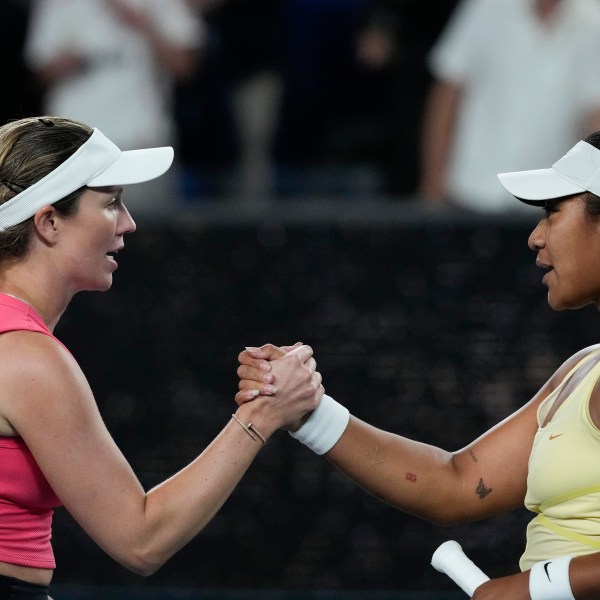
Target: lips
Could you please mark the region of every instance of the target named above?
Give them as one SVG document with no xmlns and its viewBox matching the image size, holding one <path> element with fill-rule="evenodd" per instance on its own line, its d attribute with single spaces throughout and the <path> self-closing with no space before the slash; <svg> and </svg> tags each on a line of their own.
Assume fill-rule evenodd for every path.
<svg viewBox="0 0 600 600">
<path fill-rule="evenodd" d="M 121 250 L 122 250 L 124 246 L 122 245 L 115 249 L 108 252 L 105 255 L 108 260 L 116 264 L 117 263 L 116 258 L 117 253 Z"/>
<path fill-rule="evenodd" d="M 118 247 L 117 248 L 106 253 L 106 256 L 114 259 L 117 253 L 124 248 L 124 245 L 122 245 Z"/>
<path fill-rule="evenodd" d="M 548 285 L 548 281 L 547 281 L 550 275 L 550 274 L 554 269 L 552 266 L 544 264 L 540 265 L 537 265 L 544 270 L 544 274 L 542 278 L 542 284 L 547 285 Z"/>
<path fill-rule="evenodd" d="M 551 272 L 555 269 L 554 268 L 553 266 L 549 264 L 544 262 L 538 258 L 536 261 L 536 266 L 540 268 L 544 271 L 544 275 L 541 282 L 545 284 L 549 274 Z"/>
<path fill-rule="evenodd" d="M 545 271 L 549 271 L 553 270 L 554 267 L 548 263 L 546 263 L 539 259 L 536 259 L 536 266 L 544 270 Z"/>
</svg>

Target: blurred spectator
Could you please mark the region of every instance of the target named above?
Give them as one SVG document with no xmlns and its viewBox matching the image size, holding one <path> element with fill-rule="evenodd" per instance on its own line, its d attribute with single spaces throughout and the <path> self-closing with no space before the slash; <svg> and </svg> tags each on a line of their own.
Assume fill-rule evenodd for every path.
<svg viewBox="0 0 600 600">
<path fill-rule="evenodd" d="M 182 145 L 183 189 L 187 198 L 236 194 L 253 202 L 276 194 L 287 196 L 330 193 L 351 196 L 378 193 L 395 195 L 413 193 L 417 186 L 418 158 L 415 154 L 422 103 L 430 80 L 424 58 L 458 0 L 444 0 L 424 10 L 420 0 L 257 0 L 187 0 L 203 14 L 209 33 L 202 66 L 193 78 L 178 87 L 177 113 Z"/>
<path fill-rule="evenodd" d="M 414 152 L 419 140 L 422 108 L 431 80 L 426 64 L 426 57 L 458 0 L 442 0 L 424 5 L 422 0 L 375 0 L 369 3 L 364 22 L 357 41 L 358 77 L 356 94 L 360 97 L 359 111 L 354 121 L 355 137 L 351 156 L 372 162 L 379 170 L 383 178 L 383 190 L 386 195 L 403 196 L 413 195 L 418 185 L 419 156 Z"/>
<path fill-rule="evenodd" d="M 39 113 L 39 101 L 37 91 L 33 81 L 33 75 L 24 63 L 23 52 L 28 21 L 29 2 L 25 0 L 1 0 L 0 5 L 0 21 L 5 25 L 3 34 L 0 38 L 0 66 L 5 81 L 0 98 L 0 125 L 11 119 L 19 118 Z"/>
<path fill-rule="evenodd" d="M 181 143 L 183 167 L 183 193 L 190 198 L 228 194 L 232 194 L 253 201 L 271 194 L 273 190 L 272 157 L 272 136 L 279 108 L 280 84 L 279 67 L 280 45 L 280 7 L 283 0 L 188 0 L 190 5 L 201 12 L 207 25 L 208 39 L 201 68 L 196 71 L 194 77 L 178 86 L 177 103 L 177 117 Z"/>
<path fill-rule="evenodd" d="M 207 7 L 206 0 L 187 0 L 200 7 L 208 24 L 210 41 L 203 66 L 194 80 L 180 87 L 178 109 L 183 142 L 187 195 L 235 194 L 253 201 L 277 194 L 300 194 L 313 191 L 332 192 L 340 185 L 350 189 L 354 186 L 336 173 L 324 184 L 322 174 L 344 160 L 345 142 L 337 137 L 338 131 L 352 123 L 356 84 L 355 40 L 366 0 L 257 0 L 250 3 L 244 0 L 211 0 Z M 197 138 L 208 142 L 201 146 L 196 143 Z"/>
<path fill-rule="evenodd" d="M 354 193 L 362 187 L 362 181 L 352 181 L 352 171 L 341 168 L 346 164 L 346 142 L 340 135 L 356 114 L 356 40 L 367 4 L 367 0 L 284 0 L 281 16 L 282 43 L 281 62 L 283 85 L 281 111 L 278 119 L 274 149 L 274 157 L 277 167 L 278 191 L 285 195 L 320 193 Z"/>
<path fill-rule="evenodd" d="M 284 84 L 282 107 L 275 150 L 282 193 L 293 193 L 312 172 L 313 179 L 307 183 L 307 192 L 340 193 L 347 196 L 382 194 L 399 195 L 413 193 L 417 186 L 418 158 L 415 154 L 422 103 L 429 81 L 425 57 L 457 0 L 444 0 L 424 5 L 421 0 L 286 0 L 282 23 L 284 43 L 282 57 Z"/>
<path fill-rule="evenodd" d="M 82 120 L 98 128 L 123 149 L 175 144 L 174 108 L 172 102 L 174 81 L 189 77 L 196 67 L 204 33 L 203 23 L 190 9 L 184 0 L 34 0 L 25 56 L 44 87 L 44 112 Z M 175 192 L 172 178 L 164 177 L 158 183 L 136 186 L 141 189 L 129 190 L 125 199 L 128 205 L 155 208 L 172 200 Z"/>
<path fill-rule="evenodd" d="M 425 114 L 422 144 L 422 177 L 420 192 L 424 199 L 433 203 L 450 202 L 472 210 L 491 213 L 509 210 L 515 203 L 497 182 L 497 172 L 537 168 L 551 162 L 567 148 L 592 130 L 600 128 L 600 6 L 596 0 L 463 0 L 432 52 L 430 65 L 436 80 L 432 87 Z"/>
</svg>

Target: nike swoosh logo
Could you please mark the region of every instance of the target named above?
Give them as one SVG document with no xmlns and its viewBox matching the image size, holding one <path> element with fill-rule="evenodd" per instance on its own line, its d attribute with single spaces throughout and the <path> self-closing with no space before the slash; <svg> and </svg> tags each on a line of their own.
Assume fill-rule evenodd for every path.
<svg viewBox="0 0 600 600">
<path fill-rule="evenodd" d="M 553 440 L 562 435 L 564 434 L 560 433 L 558 434 L 552 434 L 549 436 L 549 440 Z"/>
<path fill-rule="evenodd" d="M 548 565 L 552 563 L 550 562 L 546 562 L 543 567 L 549 581 L 550 583 L 551 581 L 551 579 L 548 570 Z"/>
</svg>

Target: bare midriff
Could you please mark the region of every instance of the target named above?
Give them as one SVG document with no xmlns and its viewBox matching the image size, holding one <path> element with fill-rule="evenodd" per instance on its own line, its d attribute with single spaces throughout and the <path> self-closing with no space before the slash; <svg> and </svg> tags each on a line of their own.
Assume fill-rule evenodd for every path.
<svg viewBox="0 0 600 600">
<path fill-rule="evenodd" d="M 53 573 L 53 569 L 44 569 L 11 564 L 0 561 L 0 575 L 16 578 L 31 583 L 39 585 L 49 585 L 52 579 Z"/>
</svg>

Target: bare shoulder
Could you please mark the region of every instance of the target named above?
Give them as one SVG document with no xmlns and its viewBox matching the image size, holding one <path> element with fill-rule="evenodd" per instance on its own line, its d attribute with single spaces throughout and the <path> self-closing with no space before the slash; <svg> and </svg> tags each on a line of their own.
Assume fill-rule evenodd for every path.
<svg viewBox="0 0 600 600">
<path fill-rule="evenodd" d="M 598 354 L 598 358 L 600 359 L 600 344 L 594 344 L 578 351 L 563 362 L 549 379 L 545 387 L 548 387 L 548 393 L 552 392 L 557 387 L 561 384 L 564 379 L 572 370 L 575 367 L 584 360 L 594 354 Z"/>
<path fill-rule="evenodd" d="M 507 478 L 520 469 L 526 478 L 528 458 L 535 434 L 538 428 L 538 420 L 537 413 L 540 405 L 564 380 L 573 369 L 582 361 L 588 357 L 597 354 L 600 361 L 600 344 L 579 350 L 563 362 L 529 401 L 484 434 L 473 443 L 458 453 L 473 459 L 473 454 L 486 459 L 488 465 L 491 465 L 491 472 L 499 476 L 503 471 L 502 463 L 509 465 L 506 474 Z M 509 461 L 504 463 L 507 457 L 511 457 Z"/>
<path fill-rule="evenodd" d="M 75 360 L 68 351 L 54 338 L 37 332 L 23 331 L 16 331 L 0 334 L 0 410 L 0 435 L 21 435 L 34 423 L 39 423 L 41 416 L 48 412 L 58 415 L 65 409 L 70 410 L 82 400 L 91 398 L 91 392 L 84 376 Z"/>
<path fill-rule="evenodd" d="M 600 428 L 600 379 L 596 381 L 589 399 L 589 414 L 595 426 Z M 597 354 L 597 357 L 591 361 L 593 367 L 600 360 L 600 344 L 599 344 L 586 348 L 590 351 L 582 356 L 582 359 L 591 354 Z"/>
<path fill-rule="evenodd" d="M 27 331 L 13 331 L 0 334 L 0 355 L 2 359 L 0 363 L 0 382 L 23 386 L 35 385 L 43 382 L 44 387 L 50 385 L 62 376 L 78 376 L 82 375 L 80 368 L 75 360 L 66 348 L 55 339 L 42 333 Z"/>
</svg>

